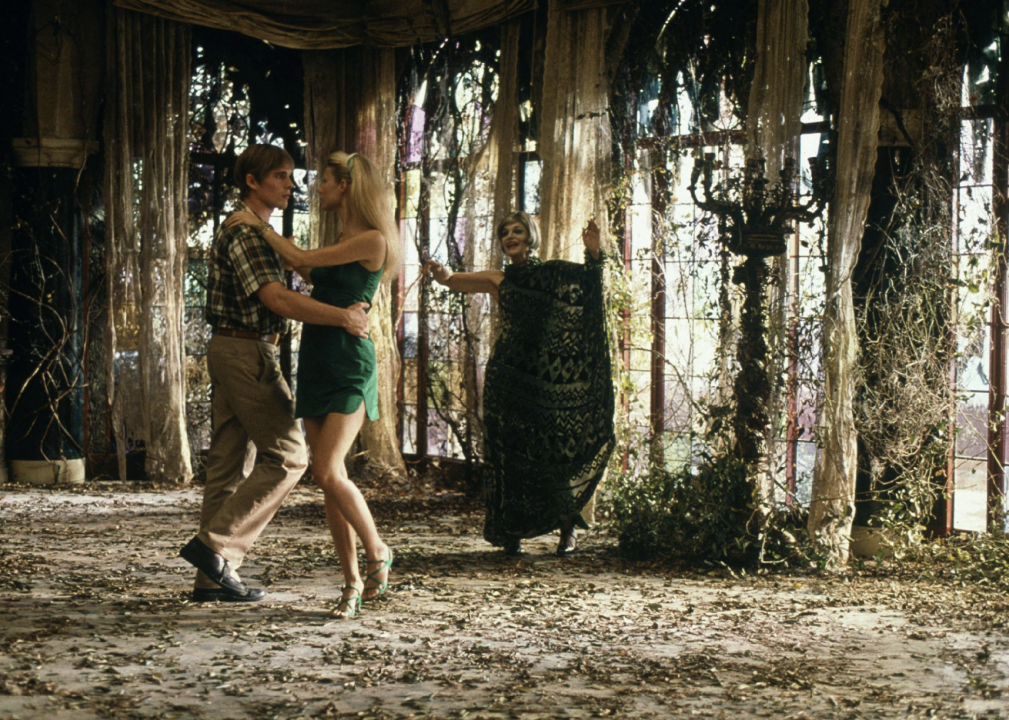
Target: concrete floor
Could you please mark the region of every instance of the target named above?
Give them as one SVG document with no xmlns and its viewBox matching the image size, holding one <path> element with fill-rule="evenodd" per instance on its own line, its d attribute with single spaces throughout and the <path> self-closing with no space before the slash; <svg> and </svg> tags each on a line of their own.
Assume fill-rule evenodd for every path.
<svg viewBox="0 0 1009 720">
<path fill-rule="evenodd" d="M 480 540 L 481 514 L 454 495 L 372 500 L 373 511 L 397 558 L 388 599 L 368 606 L 360 619 L 339 622 L 326 615 L 340 594 L 338 569 L 326 535 L 319 492 L 299 485 L 243 566 L 243 578 L 270 591 L 267 601 L 253 606 L 196 605 L 187 601 L 192 572 L 176 552 L 195 530 L 198 490 L 142 491 L 113 483 L 50 491 L 0 486 L 0 720 L 122 718 L 430 718 L 750 717 L 805 718 L 1009 717 L 1009 599 L 984 589 L 899 580 L 877 570 L 842 578 L 795 574 L 739 578 L 723 571 L 681 573 L 618 559 L 613 540 L 599 530 L 584 538 L 580 554 L 560 560 L 552 555 L 556 537 L 532 541 L 524 558 L 507 560 Z"/>
</svg>

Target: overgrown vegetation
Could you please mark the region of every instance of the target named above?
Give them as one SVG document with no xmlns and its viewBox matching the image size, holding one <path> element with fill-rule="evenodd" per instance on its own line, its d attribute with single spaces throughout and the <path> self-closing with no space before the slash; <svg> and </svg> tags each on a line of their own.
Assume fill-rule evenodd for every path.
<svg viewBox="0 0 1009 720">
<path fill-rule="evenodd" d="M 611 494 L 609 506 L 613 523 L 618 528 L 621 553 L 631 559 L 648 559 L 659 553 L 695 560 L 714 562 L 724 561 L 737 562 L 750 559 L 754 555 L 756 535 L 741 534 L 739 529 L 748 526 L 750 494 L 746 463 L 739 459 L 707 457 L 701 464 L 684 466 L 671 470 L 655 466 L 637 482 L 625 482 L 620 490 Z"/>
<path fill-rule="evenodd" d="M 761 274 L 754 260 L 743 273 L 740 259 L 729 255 L 715 225 L 702 217 L 683 223 L 674 187 L 682 188 L 684 167 L 689 174 L 691 145 L 681 139 L 687 133 L 717 133 L 707 142 L 727 166 L 742 127 L 753 69 L 756 5 L 741 3 L 689 3 L 649 4 L 630 31 L 627 56 L 616 74 L 614 101 L 615 158 L 625 158 L 623 184 L 618 187 L 611 216 L 631 222 L 634 186 L 651 187 L 652 246 L 634 257 L 640 263 L 655 263 L 666 270 L 659 283 L 667 307 L 683 307 L 689 323 L 717 328 L 713 363 L 693 368 L 695 356 L 706 352 L 692 330 L 689 337 L 665 338 L 669 350 L 660 358 L 667 376 L 663 428 L 676 427 L 642 444 L 640 416 L 648 414 L 628 371 L 623 383 L 631 408 L 622 437 L 627 439 L 625 458 L 615 461 L 603 507 L 619 535 L 621 552 L 634 558 L 670 555 L 701 562 L 750 563 L 765 558 L 775 561 L 793 554 L 794 532 L 771 531 L 754 480 L 760 432 L 769 422 L 765 405 L 776 377 L 770 377 L 762 359 L 758 368 L 749 358 L 764 358 L 768 351 L 761 333 L 747 344 L 738 342 L 741 321 L 762 326 L 765 315 L 752 281 Z M 631 278 L 627 333 L 623 341 L 635 366 L 635 355 L 661 353 L 653 343 L 654 327 L 647 323 L 656 286 L 651 278 Z M 737 407 L 738 397 L 748 398 L 749 405 Z M 639 168 L 633 159 L 648 156 Z M 743 313 L 743 295 L 750 298 Z M 696 37 L 712 39 L 698 45 Z M 682 268 L 677 276 L 667 270 Z"/>
<path fill-rule="evenodd" d="M 967 535 L 955 536 L 943 542 L 927 543 L 902 548 L 895 557 L 900 562 L 890 565 L 896 573 L 930 581 L 943 581 L 963 585 L 980 586 L 1009 593 L 1009 537 L 994 535 Z"/>
<path fill-rule="evenodd" d="M 950 382 L 950 368 L 957 353 L 956 334 L 968 338 L 962 358 L 973 358 L 985 352 L 991 259 L 998 250 L 989 244 L 990 215 L 972 231 L 956 230 L 960 218 L 951 217 L 955 189 L 965 176 L 983 173 L 985 150 L 964 158 L 960 179 L 952 162 L 960 139 L 963 87 L 964 26 L 958 14 L 945 11 L 926 22 L 910 22 L 909 11 L 894 8 L 887 15 L 888 74 L 902 72 L 917 79 L 903 96 L 900 88 L 891 89 L 884 107 L 902 135 L 900 146 L 880 149 L 873 202 L 858 267 L 853 281 L 861 351 L 859 363 L 861 381 L 855 405 L 860 447 L 860 478 L 856 520 L 857 524 L 889 527 L 908 539 L 920 537 L 946 487 L 951 429 L 957 404 Z M 962 387 L 965 379 L 961 360 L 956 382 Z M 974 78 L 986 74 L 975 68 Z M 985 447 L 987 436 L 977 440 Z"/>
<path fill-rule="evenodd" d="M 961 378 L 984 353 L 994 266 L 1004 247 L 991 237 L 992 215 L 977 219 L 973 230 L 954 237 L 959 219 L 951 214 L 954 193 L 965 177 L 984 177 L 992 129 L 981 120 L 974 123 L 976 152 L 961 157 L 961 178 L 954 163 L 961 138 L 964 96 L 974 103 L 996 103 L 992 26 L 974 6 L 963 11 L 956 2 L 894 7 L 885 12 L 888 78 L 913 78 L 912 82 L 889 82 L 883 91 L 886 125 L 894 137 L 881 151 L 867 233 L 854 283 L 861 349 L 856 416 L 860 445 L 857 523 L 889 529 L 888 535 L 912 543 L 921 539 L 946 490 L 957 397 L 949 372 L 954 365 Z M 705 391 L 677 368 L 666 388 L 680 382 L 690 403 L 689 452 L 670 458 L 666 432 L 641 442 L 643 407 L 622 462 L 615 463 L 604 507 L 620 539 L 621 551 L 629 557 L 675 556 L 693 561 L 780 564 L 817 562 L 805 539 L 805 523 L 794 486 L 784 488 L 782 461 L 771 468 L 776 488 L 772 513 L 758 519 L 753 512 L 760 505 L 754 476 L 740 460 L 730 422 L 734 414 L 730 388 L 738 370 L 739 292 L 729 285 L 733 267 L 725 267 L 717 288 L 709 288 L 711 320 L 718 320 L 721 335 Z M 722 132 L 703 141 L 727 156 L 731 133 L 742 126 L 725 122 L 727 103 L 742 118 L 752 68 L 724 49 L 724 37 L 704 48 L 677 43 L 676 37 L 641 33 L 617 75 L 613 134 L 629 175 L 643 148 L 666 159 L 652 174 L 674 172 L 682 138 L 664 137 L 676 124 L 676 89 L 688 86 L 694 120 L 705 119 L 716 97 L 723 110 L 718 124 L 691 126 L 690 132 Z M 820 6 L 811 12 L 812 94 L 826 118 L 836 108 L 842 48 L 831 35 L 831 12 Z M 668 264 L 671 244 L 691 245 L 694 259 L 705 233 L 678 226 L 658 213 L 652 216 L 656 239 L 646 259 Z M 820 336 L 801 323 L 795 329 L 771 328 L 772 332 L 792 334 L 789 356 L 816 384 Z M 733 3 L 713 3 L 696 17 L 732 28 L 740 42 L 753 26 Z M 961 558 L 967 566 L 989 567 L 991 555 L 1005 553 L 997 540 L 978 555 L 952 543 L 927 551 Z M 651 328 L 630 321 L 629 345 L 651 351 Z M 977 441 L 987 448 L 987 414 L 974 421 Z M 722 82 L 690 84 L 700 70 L 721 75 Z M 647 290 L 630 293 L 635 314 L 647 313 L 639 298 L 651 299 Z M 652 97 L 658 105 L 644 123 L 639 109 Z M 635 388 L 626 380 L 633 416 Z M 674 347 L 661 360 L 672 368 Z M 963 83 L 965 59 L 968 63 L 966 95 Z M 703 274 L 691 264 L 695 281 Z"/>
<path fill-rule="evenodd" d="M 485 246 L 493 228 L 493 204 L 481 196 L 489 179 L 477 169 L 485 148 L 498 92 L 500 28 L 491 28 L 464 38 L 414 47 L 400 81 L 398 109 L 401 131 L 398 157 L 399 173 L 406 178 L 406 241 L 414 246 L 408 251 L 421 260 L 433 258 L 458 271 L 486 267 Z M 480 487 L 476 467 L 480 457 L 482 441 L 479 369 L 486 361 L 491 333 L 491 306 L 486 296 L 453 293 L 422 278 L 406 278 L 417 285 L 416 308 L 407 308 L 404 354 L 405 401 L 417 409 L 406 422 L 416 426 L 417 452 L 463 460 L 465 485 L 471 493 Z"/>
</svg>

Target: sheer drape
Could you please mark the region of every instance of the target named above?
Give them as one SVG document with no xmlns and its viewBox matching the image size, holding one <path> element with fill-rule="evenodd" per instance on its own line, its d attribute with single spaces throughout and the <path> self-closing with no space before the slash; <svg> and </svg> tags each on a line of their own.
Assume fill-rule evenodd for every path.
<svg viewBox="0 0 1009 720">
<path fill-rule="evenodd" d="M 126 451 L 143 446 L 146 454 L 146 477 L 153 480 L 189 480 L 192 474 L 185 415 L 186 369 L 183 323 L 183 286 L 188 237 L 187 184 L 191 35 L 187 26 L 115 8 L 110 14 L 108 41 L 108 88 L 105 124 L 107 259 L 109 318 L 107 330 L 109 393 L 121 478 L 126 478 Z"/>
<path fill-rule="evenodd" d="M 850 534 L 854 515 L 854 499 L 857 470 L 857 434 L 854 421 L 855 374 L 858 350 L 851 277 L 857 262 L 870 203 L 880 124 L 879 102 L 883 80 L 884 37 L 881 18 L 881 0 L 852 0 L 848 8 L 844 65 L 838 121 L 836 181 L 828 219 L 826 297 L 823 336 L 824 400 L 819 428 L 822 447 L 814 473 L 808 525 L 809 534 L 822 544 L 830 567 L 844 567 L 848 559 Z"/>
<path fill-rule="evenodd" d="M 498 93 L 492 112 L 487 141 L 477 164 L 478 176 L 484 178 L 484 185 L 477 184 L 470 192 L 467 206 L 470 214 L 467 227 L 477 234 L 467 245 L 474 249 L 466 267 L 475 269 L 501 268 L 504 260 L 502 247 L 495 233 L 497 223 L 508 214 L 519 209 L 516 200 L 515 171 L 518 140 L 518 70 L 520 23 L 514 20 L 501 28 L 501 37 Z M 485 367 L 498 333 L 498 303 L 488 301 L 485 308 L 490 317 L 490 333 L 474 338 L 476 362 L 480 368 Z M 477 416 L 483 419 L 483 387 L 481 383 L 472 393 Z M 478 207 L 476 198 L 491 198 L 490 207 Z M 484 309 L 474 303 L 470 312 L 479 312 Z M 477 324 L 474 318 L 469 325 L 474 328 Z M 487 214 L 482 219 L 477 213 L 481 211 Z"/>
<path fill-rule="evenodd" d="M 487 147 L 488 173 L 492 180 L 494 224 L 512 210 L 517 210 L 515 184 L 515 162 L 518 139 L 518 68 L 520 24 L 517 20 L 502 27 L 499 90 L 492 117 Z M 490 242 L 489 267 L 500 267 L 503 257 L 501 245 L 494 237 Z"/>
<path fill-rule="evenodd" d="M 542 258 L 582 261 L 581 230 L 590 218 L 594 217 L 604 236 L 608 235 L 607 201 L 609 192 L 612 149 L 609 113 L 609 85 L 605 50 L 608 30 L 606 9 L 566 11 L 552 2 L 548 15 L 544 77 L 549 86 L 543 93 L 543 112 L 538 151 L 543 161 L 540 220 L 543 237 Z"/>
<path fill-rule="evenodd" d="M 396 110 L 395 101 L 395 51 L 361 48 L 304 52 L 306 156 L 308 167 L 319 172 L 331 152 L 338 150 L 364 153 L 384 174 L 384 182 L 389 191 L 391 207 L 395 207 Z M 389 284 L 383 283 L 375 297 L 370 314 L 370 334 L 375 345 L 379 379 L 379 421 L 365 423 L 361 435 L 362 446 L 371 461 L 403 477 L 406 471 L 399 449 L 396 427 L 398 410 L 396 392 L 400 370 Z M 331 244 L 339 235 L 338 218 L 335 213 L 320 213 L 314 186 L 309 189 L 312 246 Z"/>
<path fill-rule="evenodd" d="M 504 257 L 495 229 L 500 219 L 517 209 L 515 198 L 514 174 L 518 131 L 517 73 L 520 25 L 516 20 L 501 27 L 500 55 L 497 96 L 492 107 L 482 108 L 490 119 L 485 139 L 464 161 L 467 183 L 464 188 L 459 218 L 464 237 L 463 268 L 475 270 L 502 268 Z M 483 411 L 484 401 L 483 372 L 498 334 L 498 304 L 485 295 L 469 295 L 466 326 L 470 331 L 465 345 L 464 402 L 474 420 L 471 426 L 475 447 L 483 446 Z"/>
<path fill-rule="evenodd" d="M 760 0 L 757 30 L 757 53 L 747 115 L 747 152 L 752 155 L 759 151 L 766 160 L 766 178 L 772 183 L 777 182 L 785 159 L 797 156 L 807 66 L 806 59 L 808 16 L 807 0 Z M 763 466 L 757 470 L 761 505 L 768 509 L 773 499 L 773 468 L 784 466 L 784 444 L 775 441 L 779 434 L 781 378 L 784 374 L 786 339 L 786 299 L 788 255 L 780 255 L 771 260 L 770 272 L 776 280 L 767 283 L 766 297 L 769 319 L 767 336 L 769 371 L 767 375 L 773 386 L 763 409 L 770 420 L 764 440 Z"/>
<path fill-rule="evenodd" d="M 784 158 L 793 157 L 801 128 L 801 118 L 807 67 L 806 58 L 808 15 L 807 0 L 760 0 L 757 33 L 757 56 L 754 71 L 754 77 L 748 103 L 747 136 L 749 149 L 760 149 L 766 160 L 766 175 L 772 182 L 777 180 Z"/>
</svg>

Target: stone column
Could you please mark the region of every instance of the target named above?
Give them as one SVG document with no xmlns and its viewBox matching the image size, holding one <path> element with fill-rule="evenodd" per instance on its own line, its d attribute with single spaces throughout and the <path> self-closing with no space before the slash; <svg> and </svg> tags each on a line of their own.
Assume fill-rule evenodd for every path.
<svg viewBox="0 0 1009 720">
<path fill-rule="evenodd" d="M 28 27 L 28 56 L 23 137 L 12 140 L 14 167 L 11 204 L 13 212 L 9 299 L 11 356 L 5 390 L 9 418 L 6 429 L 6 451 L 14 481 L 41 484 L 84 481 L 83 392 L 83 286 L 84 220 L 78 201 L 78 187 L 89 154 L 97 151 L 95 137 L 104 54 L 104 3 L 99 0 L 34 0 Z"/>
<path fill-rule="evenodd" d="M 14 481 L 41 484 L 84 481 L 83 430 L 82 234 L 83 220 L 75 198 L 76 170 L 72 167 L 20 166 L 15 168 L 14 223 L 12 246 L 10 313 L 10 342 L 13 353 L 8 371 L 7 402 L 10 414 L 7 436 L 7 449 Z"/>
</svg>

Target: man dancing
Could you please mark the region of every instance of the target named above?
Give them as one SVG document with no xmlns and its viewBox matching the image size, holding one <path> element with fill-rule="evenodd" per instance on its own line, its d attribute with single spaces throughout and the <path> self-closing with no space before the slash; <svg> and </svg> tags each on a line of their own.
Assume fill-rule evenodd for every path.
<svg viewBox="0 0 1009 720">
<path fill-rule="evenodd" d="M 207 363 L 211 381 L 213 431 L 206 467 L 206 477 L 199 533 L 180 550 L 180 555 L 198 569 L 192 601 L 257 602 L 266 596 L 265 590 L 248 587 L 235 573 L 248 551 L 307 467 L 307 453 L 301 429 L 293 417 L 294 399 L 278 365 L 277 348 L 281 336 L 288 330 L 289 320 L 344 327 L 352 336 L 367 337 L 366 302 L 344 309 L 318 302 L 286 288 L 283 262 L 255 228 L 241 224 L 227 229 L 223 224 L 216 234 L 210 255 L 206 318 L 213 330 L 207 349 Z M 235 176 L 242 197 L 235 210 L 249 210 L 258 216 L 266 227 L 274 210 L 287 208 L 292 187 L 293 160 L 284 149 L 270 145 L 251 145 L 236 159 Z M 257 462 L 247 476 L 243 473 L 250 441 L 255 448 Z"/>
</svg>

